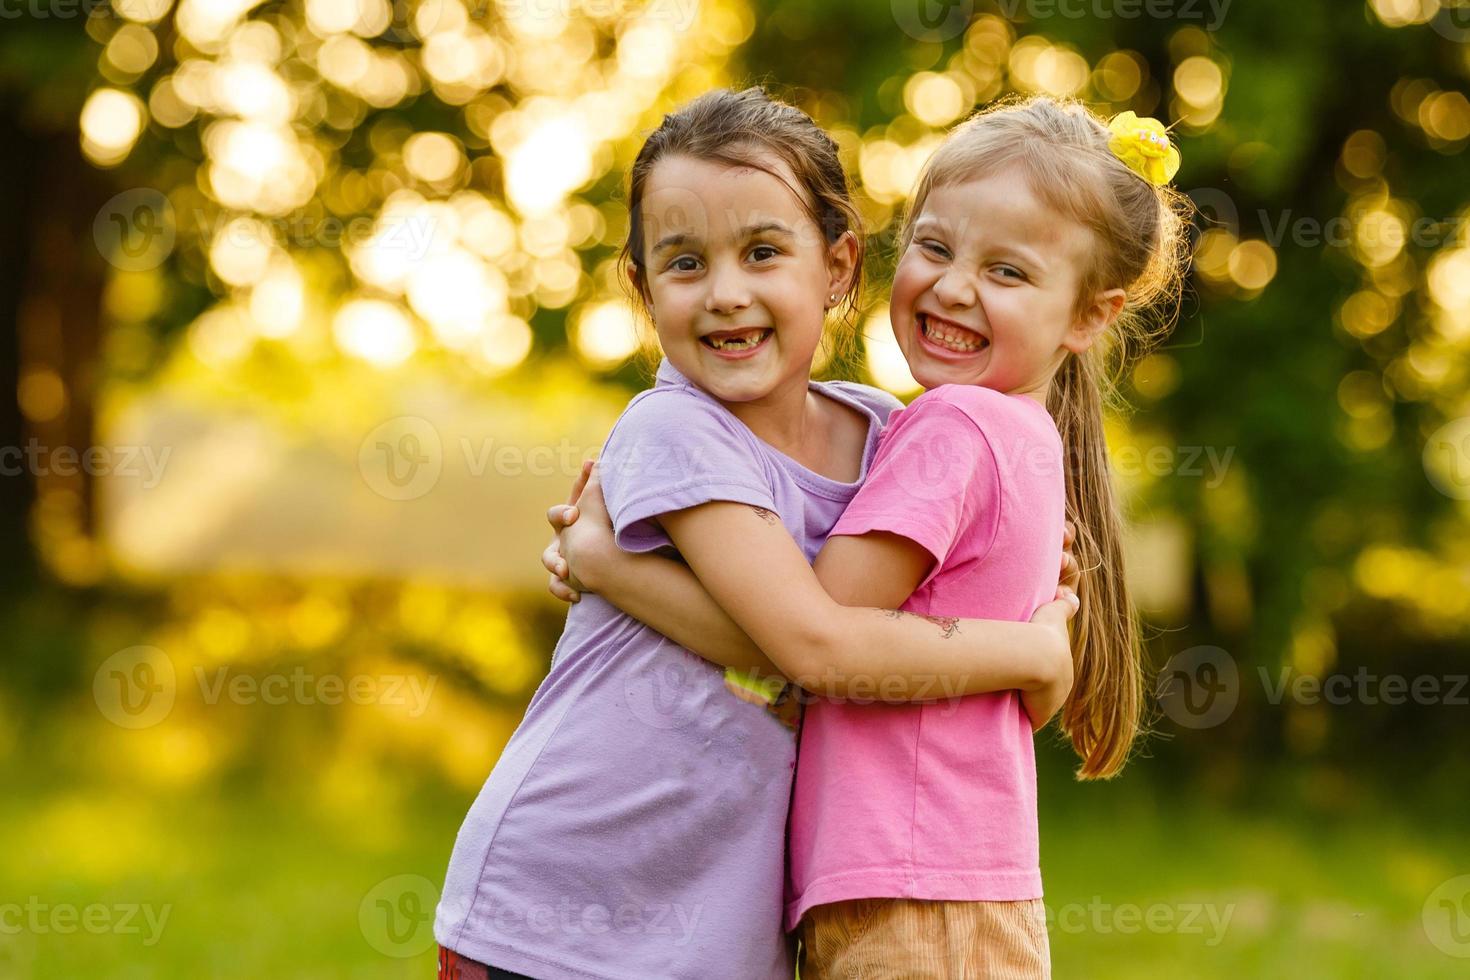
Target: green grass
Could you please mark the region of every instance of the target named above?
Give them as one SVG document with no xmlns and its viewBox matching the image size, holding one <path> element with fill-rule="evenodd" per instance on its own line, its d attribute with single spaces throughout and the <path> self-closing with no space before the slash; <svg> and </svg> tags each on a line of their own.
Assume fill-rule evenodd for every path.
<svg viewBox="0 0 1470 980">
<path fill-rule="evenodd" d="M 1384 821 L 1325 824 L 1319 819 L 1278 814 L 1226 815 L 1187 805 L 1156 810 L 1137 804 L 1098 820 L 1071 813 L 1043 821 L 1043 859 L 1048 905 L 1054 912 L 1071 906 L 1069 928 L 1054 925 L 1050 934 L 1056 976 L 1086 978 L 1188 976 L 1192 978 L 1449 978 L 1470 975 L 1470 960 L 1452 957 L 1431 944 L 1421 921 L 1425 903 L 1437 884 L 1470 870 L 1470 854 L 1463 840 L 1432 840 L 1406 826 Z M 1470 957 L 1470 942 L 1460 952 Z"/>
<path fill-rule="evenodd" d="M 391 716 L 365 708 L 200 709 L 182 701 L 167 722 L 142 732 L 123 731 L 100 718 L 88 686 L 59 679 L 51 696 L 0 696 L 0 978 L 423 978 L 435 972 L 430 915 L 453 840 L 479 779 L 480 763 L 458 769 L 465 781 L 453 786 L 424 753 L 446 737 L 460 737 L 477 758 L 492 752 L 519 715 L 505 708 L 476 719 L 462 703 L 442 698 L 426 732 L 390 725 Z M 1416 978 L 1470 977 L 1470 942 L 1459 959 L 1433 946 L 1422 923 L 1425 904 L 1440 883 L 1470 872 L 1470 849 L 1457 794 L 1438 806 L 1335 779 L 1315 782 L 1279 765 L 1278 785 L 1253 770 L 1254 807 L 1230 810 L 1180 786 L 1177 761 L 1150 758 L 1113 783 L 1068 782 L 1066 752 L 1042 752 L 1042 861 L 1057 978 Z M 16 919 L 38 905 L 108 918 L 99 928 L 60 933 L 43 914 L 40 927 Z M 119 916 L 143 906 L 167 918 L 153 943 L 142 913 L 133 913 L 132 933 L 115 928 Z M 1313 794 L 1292 793 L 1296 785 L 1317 786 Z M 388 935 L 389 913 L 403 932 Z"/>
<path fill-rule="evenodd" d="M 405 930 L 398 945 L 385 939 L 380 925 L 362 928 L 358 911 L 378 883 L 402 875 L 422 875 L 436 886 L 468 798 L 440 787 L 409 795 L 396 814 L 368 809 L 344 820 L 295 793 L 262 785 L 225 796 L 203 791 L 119 795 L 117 786 L 48 785 L 42 776 L 0 802 L 0 834 L 9 852 L 0 870 L 0 893 L 8 903 L 109 907 L 146 904 L 169 915 L 156 944 L 146 945 L 147 933 L 58 934 L 47 928 L 0 936 L 0 977 L 378 978 L 432 976 L 433 951 L 397 956 L 427 942 L 427 922 Z M 1420 925 L 1423 902 L 1437 883 L 1470 868 L 1463 841 L 1430 840 L 1406 826 L 1374 822 L 1324 826 L 1262 813 L 1228 817 L 1193 806 L 1149 806 L 1139 793 L 1123 797 L 1109 789 L 1109 803 L 1084 813 L 1085 788 L 1050 794 L 1043 835 L 1047 903 L 1053 914 L 1052 948 L 1057 977 L 1462 978 L 1470 964 L 1433 948 Z"/>
<path fill-rule="evenodd" d="M 457 809 L 421 815 L 396 847 L 366 847 L 334 823 L 316 818 L 302 801 L 272 799 L 263 794 L 245 798 L 171 797 L 150 810 L 158 840 L 148 843 L 149 865 L 115 873 L 83 873 L 66 853 L 68 841 L 57 839 L 53 850 L 8 855 L 0 872 L 0 901 L 25 903 L 32 895 L 49 905 L 149 906 L 168 917 L 155 944 L 148 945 L 148 932 L 61 935 L 46 927 L 0 938 L 0 977 L 385 978 L 433 976 L 435 959 L 432 950 L 404 957 L 398 955 L 431 943 L 428 920 L 409 930 L 405 943 L 375 948 L 359 923 L 359 908 L 377 884 L 398 875 L 419 874 L 438 884 L 461 812 Z M 11 796 L 0 811 L 0 838 L 10 841 L 36 838 L 36 813 L 47 811 L 46 801 Z M 105 835 L 106 809 L 99 803 L 97 826 Z M 123 849 L 137 843 L 128 832 L 117 843 Z M 378 816 L 366 810 L 359 818 L 369 824 Z"/>
</svg>

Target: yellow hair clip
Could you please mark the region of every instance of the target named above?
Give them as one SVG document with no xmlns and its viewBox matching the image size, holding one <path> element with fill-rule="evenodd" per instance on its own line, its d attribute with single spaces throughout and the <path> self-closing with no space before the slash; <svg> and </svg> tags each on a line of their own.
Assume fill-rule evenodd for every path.
<svg viewBox="0 0 1470 980">
<path fill-rule="evenodd" d="M 1171 180 L 1180 167 L 1181 157 L 1177 148 L 1172 145 L 1165 127 L 1158 120 L 1148 117 L 1141 118 L 1131 111 L 1126 111 L 1114 116 L 1108 125 L 1110 133 L 1109 148 L 1125 165 L 1155 186 L 1161 186 Z"/>
</svg>

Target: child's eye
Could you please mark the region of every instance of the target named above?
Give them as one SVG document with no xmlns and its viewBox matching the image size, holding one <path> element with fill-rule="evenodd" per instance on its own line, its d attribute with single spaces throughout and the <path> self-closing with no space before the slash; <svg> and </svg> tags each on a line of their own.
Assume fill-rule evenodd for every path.
<svg viewBox="0 0 1470 980">
<path fill-rule="evenodd" d="M 671 261 L 668 267 L 670 271 L 685 272 L 690 272 L 697 271 L 699 264 L 698 260 L 691 256 L 680 256 Z"/>
<path fill-rule="evenodd" d="M 769 245 L 757 245 L 750 251 L 750 258 L 757 262 L 765 261 L 775 257 L 780 254 L 778 249 Z"/>
<path fill-rule="evenodd" d="M 1019 281 L 1025 281 L 1027 277 L 1023 272 L 1011 266 L 1003 265 L 996 267 L 996 271 L 1004 278 L 1010 278 Z"/>
<path fill-rule="evenodd" d="M 941 258 L 948 258 L 950 254 L 947 248 L 939 242 L 932 240 L 922 240 L 919 244 L 924 251 Z"/>
</svg>

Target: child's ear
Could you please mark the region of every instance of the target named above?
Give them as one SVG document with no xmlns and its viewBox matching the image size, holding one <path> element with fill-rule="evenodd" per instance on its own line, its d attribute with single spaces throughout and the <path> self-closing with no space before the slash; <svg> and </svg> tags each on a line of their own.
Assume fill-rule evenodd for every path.
<svg viewBox="0 0 1470 980">
<path fill-rule="evenodd" d="M 1062 342 L 1062 346 L 1075 354 L 1080 354 L 1089 349 L 1121 312 L 1126 302 L 1126 292 L 1120 288 L 1097 293 L 1090 305 L 1081 311 Z"/>
<path fill-rule="evenodd" d="M 828 258 L 829 278 L 828 295 L 836 295 L 839 299 L 847 293 L 858 271 L 859 247 L 856 235 L 850 230 L 844 232 L 837 240 L 830 245 Z"/>
<path fill-rule="evenodd" d="M 648 296 L 646 285 L 639 267 L 636 262 L 628 261 L 626 268 L 626 273 L 628 280 L 637 294 L 647 302 Z"/>
</svg>

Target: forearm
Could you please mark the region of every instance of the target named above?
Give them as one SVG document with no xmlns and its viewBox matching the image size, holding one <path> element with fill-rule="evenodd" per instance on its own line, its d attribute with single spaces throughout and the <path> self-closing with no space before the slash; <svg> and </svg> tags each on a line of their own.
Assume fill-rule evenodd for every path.
<svg viewBox="0 0 1470 980">
<path fill-rule="evenodd" d="M 771 658 L 794 682 L 810 692 L 830 696 L 865 697 L 894 702 L 935 699 L 1005 690 L 1037 690 L 1052 680 L 1060 653 L 1055 635 L 1041 626 L 1019 622 L 928 617 L 891 610 L 846 607 L 834 604 L 815 613 L 820 621 L 796 642 L 770 645 Z"/>
<path fill-rule="evenodd" d="M 877 610 L 891 610 L 904 604 L 935 566 L 934 553 L 906 535 L 874 530 L 858 535 L 835 534 L 826 541 L 813 566 L 825 593 L 849 611 L 837 611 L 822 605 L 820 628 L 826 639 L 818 648 L 830 651 L 825 669 L 837 678 L 834 684 L 853 684 L 841 679 L 847 674 L 884 679 L 893 691 L 920 700 L 917 690 L 939 690 L 939 696 L 1016 689 L 1028 690 L 1039 681 L 1043 667 L 1056 667 L 1056 633 L 1042 632 L 1028 624 L 977 620 L 961 621 L 919 616 L 886 612 L 875 636 L 873 620 Z"/>
<path fill-rule="evenodd" d="M 618 551 L 616 555 L 594 557 L 578 567 L 577 573 L 586 587 L 632 617 L 657 630 L 672 641 L 713 663 L 763 676 L 780 673 L 769 658 L 709 594 L 693 572 L 679 561 L 654 554 L 635 554 Z"/>
<path fill-rule="evenodd" d="M 890 609 L 845 606 L 832 599 L 787 531 L 744 505 L 716 502 L 664 515 L 663 526 L 711 596 L 785 675 L 809 691 L 830 696 L 867 696 L 889 701 L 925 700 L 1010 689 L 1027 690 L 1047 683 L 1059 673 L 1058 663 L 1071 664 L 1063 634 L 1034 624 L 1004 621 L 931 619 Z"/>
</svg>

